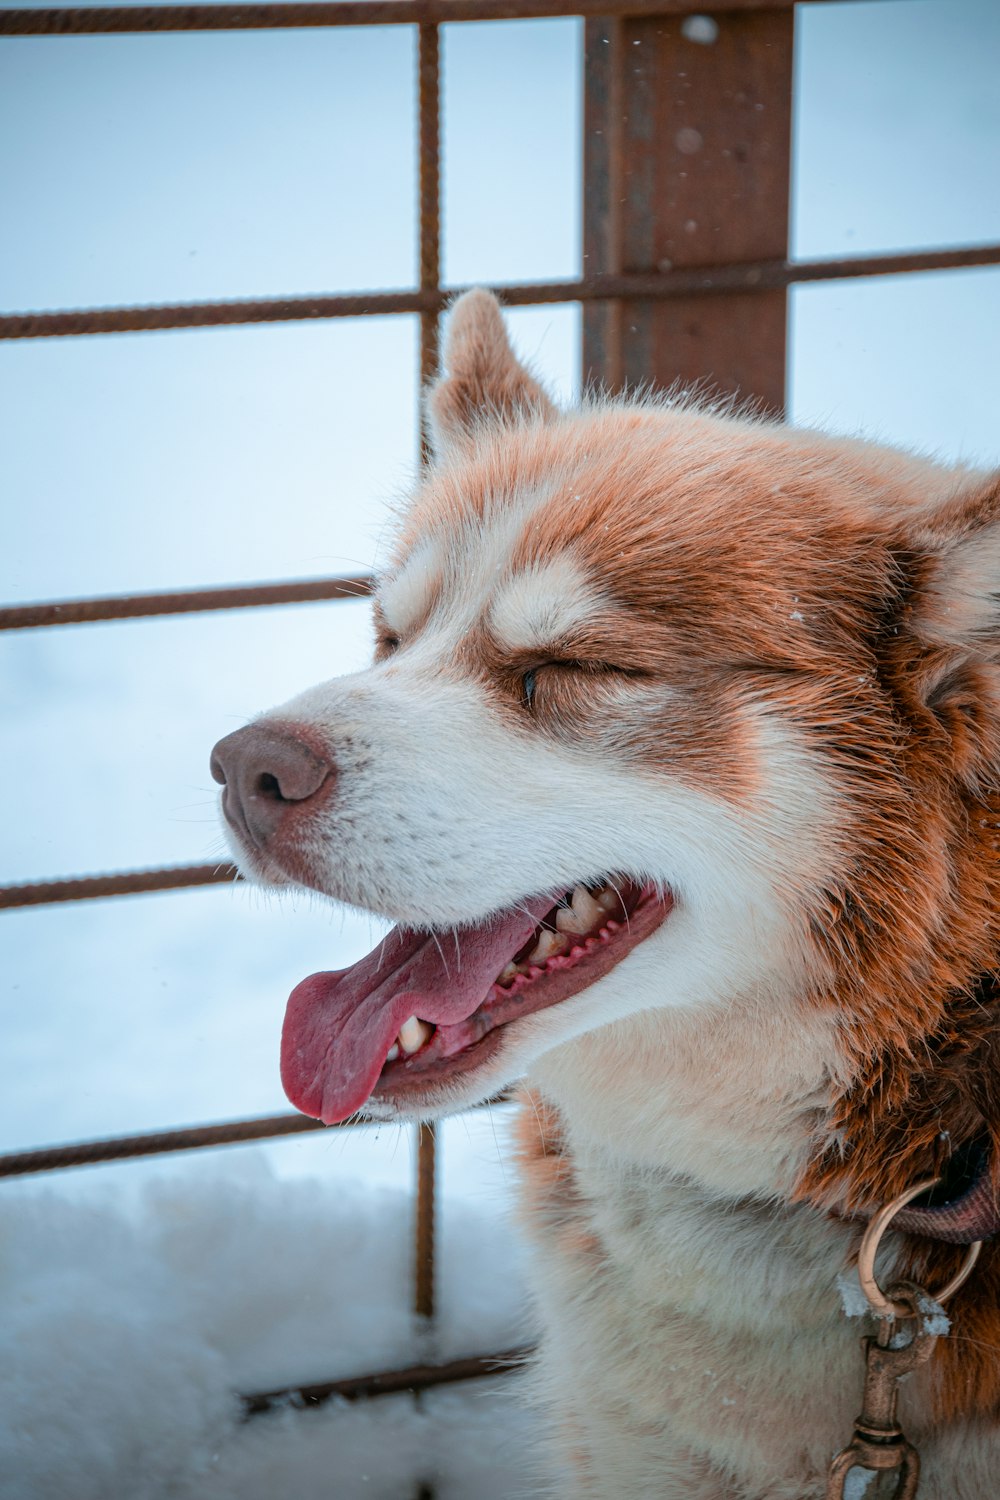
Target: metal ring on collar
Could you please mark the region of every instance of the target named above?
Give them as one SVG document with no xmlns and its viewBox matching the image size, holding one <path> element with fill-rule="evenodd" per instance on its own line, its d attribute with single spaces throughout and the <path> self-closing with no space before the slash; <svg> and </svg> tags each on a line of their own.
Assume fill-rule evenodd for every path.
<svg viewBox="0 0 1000 1500">
<path fill-rule="evenodd" d="M 908 1205 L 911 1201 L 939 1184 L 940 1177 L 923 1181 L 908 1189 L 878 1211 L 868 1224 L 858 1254 L 857 1270 L 862 1290 L 876 1316 L 883 1318 L 906 1318 L 912 1316 L 912 1310 L 904 1304 L 893 1301 L 882 1292 L 875 1277 L 875 1258 L 883 1236 L 895 1214 Z M 983 1242 L 979 1240 L 970 1245 L 961 1267 L 942 1290 L 930 1294 L 938 1304 L 944 1304 L 966 1281 L 977 1261 Z"/>
</svg>

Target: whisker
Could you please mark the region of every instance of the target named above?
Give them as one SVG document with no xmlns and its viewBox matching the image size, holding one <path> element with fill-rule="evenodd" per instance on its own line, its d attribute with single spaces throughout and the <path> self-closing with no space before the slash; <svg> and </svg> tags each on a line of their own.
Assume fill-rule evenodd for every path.
<svg viewBox="0 0 1000 1500">
<path fill-rule="evenodd" d="M 630 932 L 630 918 L 627 905 L 623 897 L 620 889 L 613 876 L 608 875 L 606 883 L 611 886 L 621 903 L 624 914 L 624 921 L 626 930 Z"/>
<path fill-rule="evenodd" d="M 434 942 L 442 962 L 445 972 L 447 978 L 450 979 L 451 975 L 445 955 L 436 932 L 432 930 L 430 934 Z"/>
<path fill-rule="evenodd" d="M 503 1155 L 500 1148 L 496 1130 L 494 1115 L 494 1108 L 492 1103 L 487 1103 L 487 1114 L 489 1119 L 498 1161 L 503 1179 L 505 1189 L 509 1186 L 505 1166 Z"/>
</svg>

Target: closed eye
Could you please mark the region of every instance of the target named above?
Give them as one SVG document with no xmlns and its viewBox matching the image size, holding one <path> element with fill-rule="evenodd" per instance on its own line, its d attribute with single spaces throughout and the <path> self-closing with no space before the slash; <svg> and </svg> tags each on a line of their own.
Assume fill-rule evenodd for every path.
<svg viewBox="0 0 1000 1500">
<path fill-rule="evenodd" d="M 398 650 L 401 644 L 401 638 L 389 631 L 382 628 L 377 628 L 376 635 L 376 657 L 380 660 Z"/>
<path fill-rule="evenodd" d="M 534 705 L 540 679 L 549 673 L 573 674 L 592 678 L 601 677 L 640 677 L 646 675 L 641 671 L 604 661 L 592 661 L 573 659 L 554 659 L 531 668 L 523 673 L 520 680 L 522 698 L 525 708 L 531 709 Z"/>
</svg>

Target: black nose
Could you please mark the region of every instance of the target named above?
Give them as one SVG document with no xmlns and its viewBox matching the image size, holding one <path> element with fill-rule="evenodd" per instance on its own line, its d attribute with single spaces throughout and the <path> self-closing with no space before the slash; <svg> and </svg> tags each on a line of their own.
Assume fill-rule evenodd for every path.
<svg viewBox="0 0 1000 1500">
<path fill-rule="evenodd" d="M 335 779 L 335 767 L 287 729 L 252 724 L 221 739 L 212 752 L 210 767 L 213 778 L 224 786 L 222 801 L 224 815 L 232 828 L 252 846 L 262 850 L 280 826 L 290 808 L 308 801 L 320 792 L 331 792 Z"/>
</svg>

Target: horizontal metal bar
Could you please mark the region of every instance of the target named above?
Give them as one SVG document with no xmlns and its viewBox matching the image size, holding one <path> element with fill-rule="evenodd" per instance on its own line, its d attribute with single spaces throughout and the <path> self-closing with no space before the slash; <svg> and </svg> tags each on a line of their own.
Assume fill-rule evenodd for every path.
<svg viewBox="0 0 1000 1500">
<path fill-rule="evenodd" d="M 81 336 L 95 334 L 173 330 L 277 322 L 320 320 L 365 316 L 406 314 L 440 308 L 447 298 L 444 292 L 410 290 L 399 292 L 361 293 L 303 296 L 204 303 L 106 308 L 6 315 L 0 316 L 0 339 Z"/>
<path fill-rule="evenodd" d="M 128 1136 L 34 1149 L 0 1155 L 0 1178 L 25 1175 L 162 1154 L 290 1136 L 326 1128 L 318 1121 L 296 1113 L 285 1114 L 231 1122 L 223 1124 Z M 345 1125 L 357 1123 L 349 1120 Z"/>
<path fill-rule="evenodd" d="M 127 596 L 109 596 L 0 607 L 0 630 L 22 629 L 242 608 L 367 597 L 371 590 L 371 575 L 356 575 L 253 585 L 225 586 L 169 592 L 143 593 Z"/>
<path fill-rule="evenodd" d="M 247 1143 L 259 1140 L 284 1138 L 317 1130 L 359 1127 L 369 1123 L 354 1117 L 329 1127 L 296 1111 L 267 1117 L 258 1117 L 213 1125 L 118 1137 L 20 1151 L 0 1155 L 0 1178 L 19 1176 L 184 1151 Z M 477 1109 L 506 1102 L 512 1097 L 512 1090 L 503 1090 L 470 1108 Z"/>
<path fill-rule="evenodd" d="M 294 3 L 208 4 L 71 8 L 11 9 L 0 11 L 0 35 L 17 36 L 144 33 L 418 24 L 618 14 L 642 16 L 689 12 L 692 0 L 333 0 L 329 3 Z M 794 0 L 722 0 L 711 7 L 716 12 L 790 8 Z"/>
<path fill-rule="evenodd" d="M 534 1351 L 533 1346 L 523 1345 L 490 1355 L 468 1357 L 441 1364 L 419 1364 L 407 1368 L 242 1396 L 241 1401 L 246 1419 L 279 1407 L 305 1408 L 321 1405 L 333 1397 L 350 1401 L 426 1390 L 437 1386 L 512 1373 L 522 1369 Z"/>
<path fill-rule="evenodd" d="M 495 289 L 503 302 L 513 307 L 577 301 L 650 300 L 739 291 L 772 290 L 802 283 L 985 266 L 1000 264 L 1000 243 L 940 250 L 902 252 L 862 257 L 812 261 L 768 260 L 703 268 L 663 269 L 655 273 L 627 273 L 553 282 L 498 285 Z M 465 288 L 396 291 L 185 304 L 177 304 L 0 314 L 0 339 L 8 340 L 156 331 L 438 311 Z"/>
<path fill-rule="evenodd" d="M 229 883 L 242 879 L 235 865 L 227 861 L 212 864 L 160 867 L 139 871 L 18 883 L 0 886 L 0 910 L 6 910 L 84 900 L 177 890 Z"/>
</svg>

